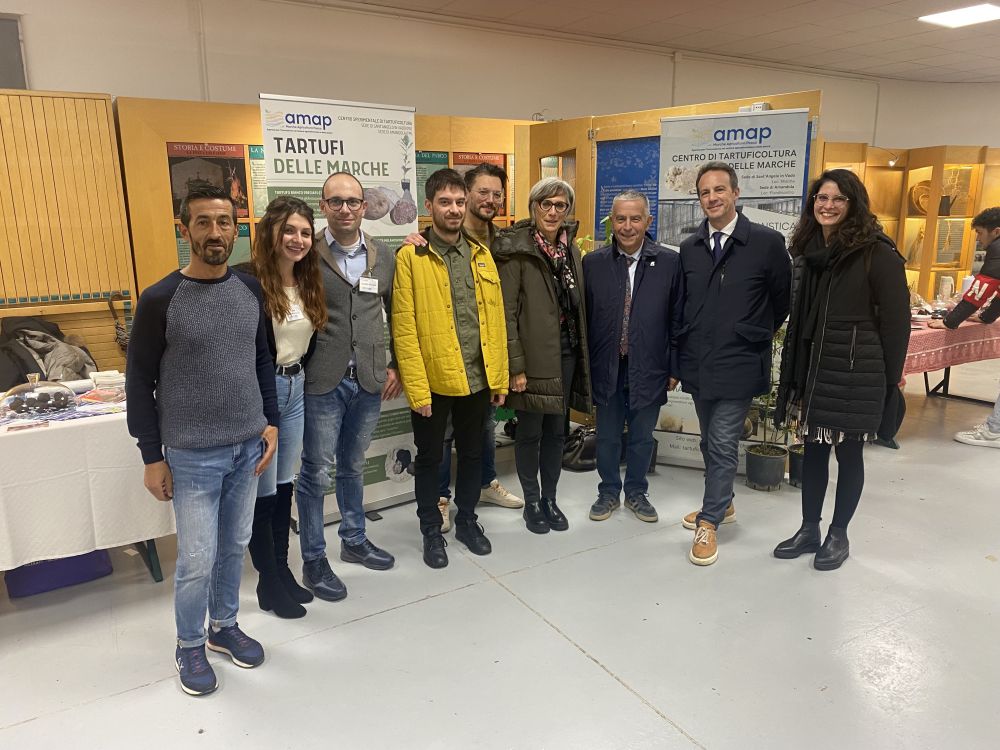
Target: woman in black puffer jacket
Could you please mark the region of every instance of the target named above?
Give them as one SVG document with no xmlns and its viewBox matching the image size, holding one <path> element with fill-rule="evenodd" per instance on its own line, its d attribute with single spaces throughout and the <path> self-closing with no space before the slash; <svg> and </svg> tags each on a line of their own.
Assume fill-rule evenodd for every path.
<svg viewBox="0 0 1000 750">
<path fill-rule="evenodd" d="M 814 567 L 821 570 L 837 569 L 849 555 L 846 529 L 858 505 L 864 482 L 863 445 L 876 439 L 888 395 L 897 396 L 909 338 L 909 297 L 903 259 L 871 213 L 867 191 L 856 175 L 846 169 L 826 170 L 812 185 L 789 248 L 793 259 L 793 301 L 783 352 L 776 420 L 797 421 L 805 449 L 802 491 L 802 526 L 794 536 L 780 543 L 774 550 L 775 557 L 790 558 L 815 551 Z M 828 481 L 830 451 L 834 448 L 839 463 L 835 510 L 826 540 L 820 545 L 819 523 Z"/>
</svg>

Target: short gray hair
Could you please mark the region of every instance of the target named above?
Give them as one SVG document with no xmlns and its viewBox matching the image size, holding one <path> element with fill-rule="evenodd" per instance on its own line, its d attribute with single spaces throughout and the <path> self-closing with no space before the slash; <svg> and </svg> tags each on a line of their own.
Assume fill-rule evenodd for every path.
<svg viewBox="0 0 1000 750">
<path fill-rule="evenodd" d="M 533 211 L 535 205 L 546 199 L 561 195 L 565 196 L 569 204 L 566 214 L 573 213 L 575 202 L 575 191 L 569 183 L 556 177 L 547 177 L 538 181 L 531 189 L 529 193 L 529 210 Z"/>
<path fill-rule="evenodd" d="M 706 172 L 713 171 L 721 171 L 728 174 L 732 190 L 738 190 L 738 177 L 736 171 L 730 164 L 720 161 L 710 161 L 701 166 L 697 172 L 696 183 L 696 193 L 701 179 Z"/>
<path fill-rule="evenodd" d="M 638 201 L 644 206 L 645 215 L 651 215 L 649 200 L 645 194 L 635 190 L 626 190 L 615 196 L 612 203 L 611 212 L 613 216 L 614 206 L 618 201 Z"/>
</svg>

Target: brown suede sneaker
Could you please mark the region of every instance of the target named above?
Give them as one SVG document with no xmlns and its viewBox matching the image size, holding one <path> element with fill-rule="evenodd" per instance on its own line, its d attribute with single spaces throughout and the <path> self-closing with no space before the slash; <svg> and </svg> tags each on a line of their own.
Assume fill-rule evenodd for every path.
<svg viewBox="0 0 1000 750">
<path fill-rule="evenodd" d="M 704 520 L 699 523 L 689 555 L 689 559 L 693 564 L 701 566 L 711 565 L 716 561 L 718 554 L 716 532 L 716 527 L 709 522 Z"/>
<path fill-rule="evenodd" d="M 684 517 L 682 523 L 684 528 L 693 530 L 696 529 L 696 522 L 697 516 L 700 511 L 695 510 Z M 730 503 L 725 512 L 722 524 L 735 522 L 735 511 L 734 504 Z"/>
</svg>

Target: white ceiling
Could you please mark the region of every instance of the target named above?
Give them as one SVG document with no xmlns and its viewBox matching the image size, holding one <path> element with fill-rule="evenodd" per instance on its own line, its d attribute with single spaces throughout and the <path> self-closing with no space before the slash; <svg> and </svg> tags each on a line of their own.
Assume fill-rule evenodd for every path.
<svg viewBox="0 0 1000 750">
<path fill-rule="evenodd" d="M 918 16 L 976 4 L 982 0 L 717 0 L 707 3 L 702 0 L 449 0 L 377 0 L 361 3 L 346 3 L 335 0 L 311 0 L 323 5 L 377 6 L 390 14 L 397 11 L 453 22 L 508 27 L 513 31 L 543 32 L 546 28 L 580 37 L 646 44 L 668 51 L 688 51 L 789 65 L 822 71 L 911 80 L 945 82 L 1000 82 L 1000 21 L 952 30 L 916 21 Z"/>
</svg>

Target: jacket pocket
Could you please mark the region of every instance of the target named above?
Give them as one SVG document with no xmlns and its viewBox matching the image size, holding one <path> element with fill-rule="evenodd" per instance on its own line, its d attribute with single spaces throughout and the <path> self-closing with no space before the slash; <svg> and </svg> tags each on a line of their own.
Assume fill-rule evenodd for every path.
<svg viewBox="0 0 1000 750">
<path fill-rule="evenodd" d="M 849 353 L 849 371 L 854 371 L 854 367 L 856 351 L 858 325 L 855 324 L 852 328 L 852 332 Z"/>
<path fill-rule="evenodd" d="M 376 382 L 380 383 L 384 383 L 387 377 L 386 366 L 386 349 L 376 344 L 372 344 L 372 353 L 373 375 Z"/>
<path fill-rule="evenodd" d="M 773 333 L 770 329 L 741 322 L 737 322 L 734 327 L 735 332 L 750 343 L 760 343 L 770 341 L 773 337 Z"/>
</svg>

